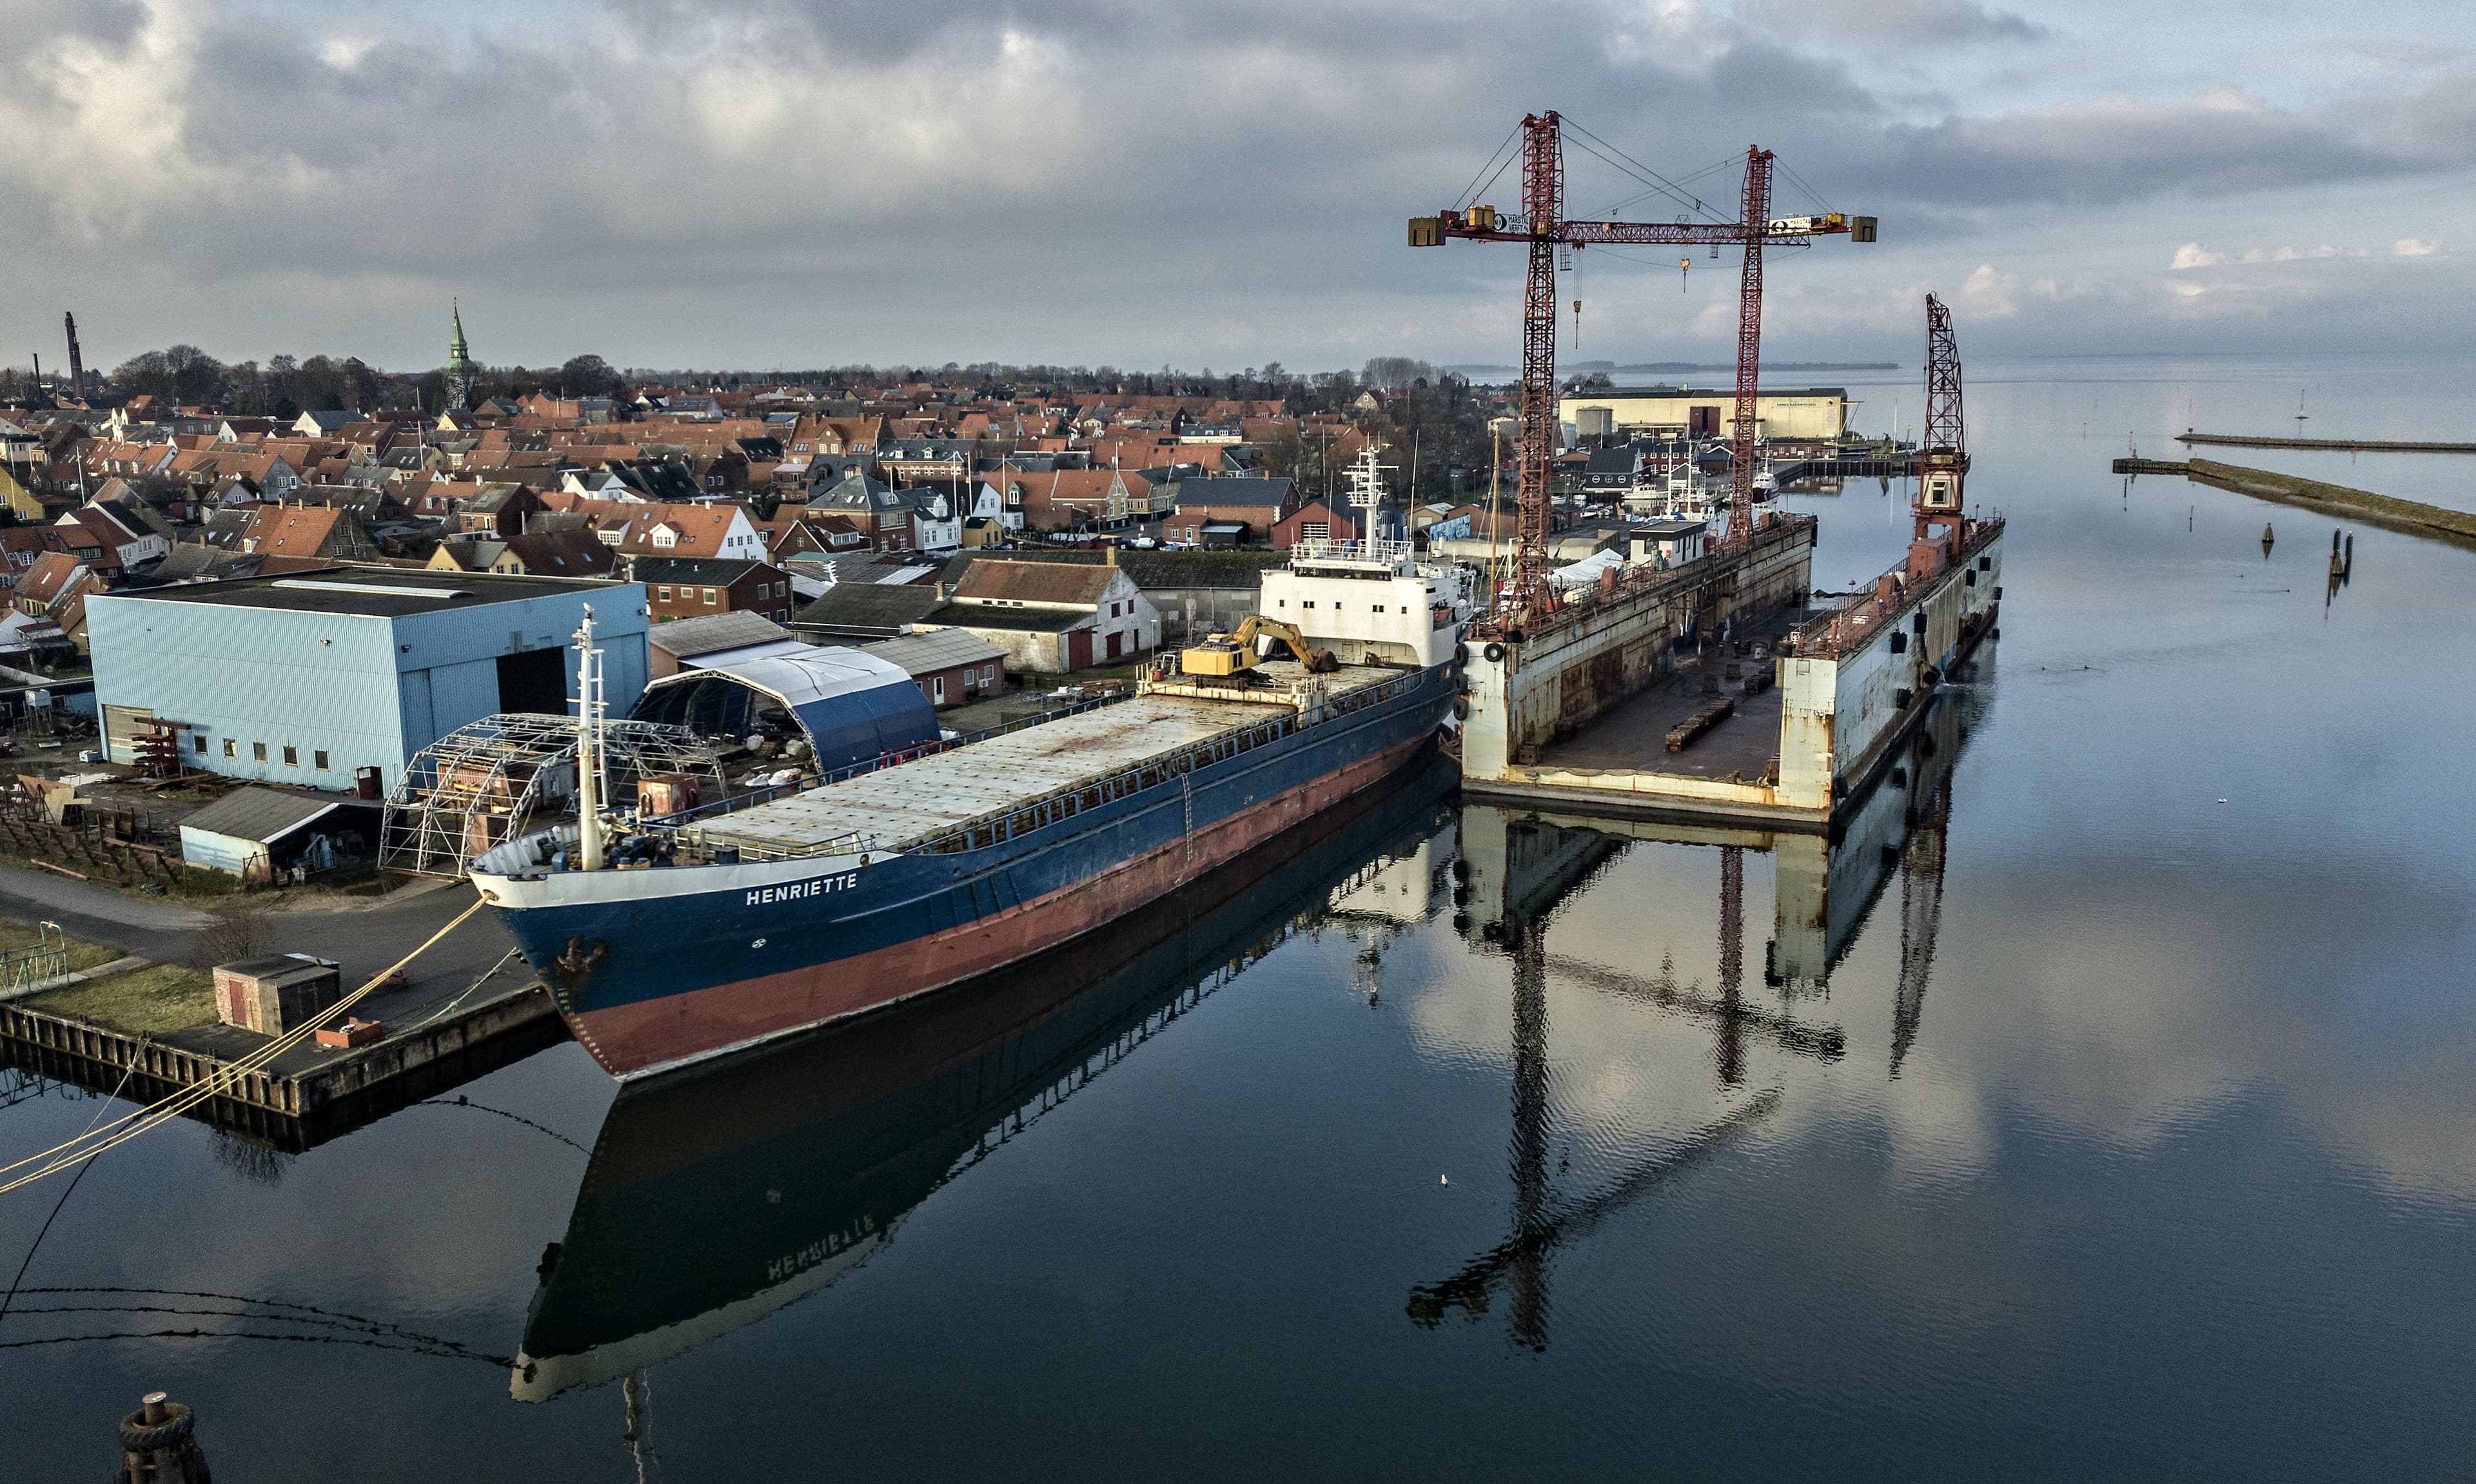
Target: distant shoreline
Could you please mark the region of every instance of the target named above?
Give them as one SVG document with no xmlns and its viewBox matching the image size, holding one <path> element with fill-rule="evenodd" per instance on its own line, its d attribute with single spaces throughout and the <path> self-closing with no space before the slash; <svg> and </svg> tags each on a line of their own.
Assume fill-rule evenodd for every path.
<svg viewBox="0 0 2476 1484">
<path fill-rule="evenodd" d="M 1604 360 L 1559 365 L 1559 375 L 1597 372 L 1612 374 L 1668 374 L 1687 372 L 1734 372 L 1734 363 L 1700 363 L 1676 361 L 1618 365 Z M 1902 368 L 1898 362 L 1788 361 L 1764 363 L 1764 372 L 1896 371 Z M 1470 379 L 1496 378 L 1511 379 L 1519 375 L 1518 366 L 1475 363 L 1447 365 L 1440 369 Z"/>
</svg>

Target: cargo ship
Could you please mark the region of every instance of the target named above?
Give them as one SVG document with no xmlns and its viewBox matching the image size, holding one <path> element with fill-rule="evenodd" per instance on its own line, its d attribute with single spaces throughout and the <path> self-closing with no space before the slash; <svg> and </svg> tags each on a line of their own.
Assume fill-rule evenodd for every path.
<svg viewBox="0 0 2476 1484">
<path fill-rule="evenodd" d="M 987 973 L 1102 928 L 1360 793 L 1386 787 L 1449 720 L 1472 600 L 1461 573 L 1416 560 L 1407 542 L 1368 539 L 1302 541 L 1286 567 L 1266 572 L 1256 615 L 1233 632 L 1161 657 L 1129 696 L 965 745 L 853 767 L 782 796 L 652 819 L 603 807 L 593 796 L 592 721 L 581 721 L 577 821 L 508 841 L 475 858 L 471 878 L 544 979 L 579 1042 L 615 1077 L 642 1076 L 884 1007 Z"/>
</svg>

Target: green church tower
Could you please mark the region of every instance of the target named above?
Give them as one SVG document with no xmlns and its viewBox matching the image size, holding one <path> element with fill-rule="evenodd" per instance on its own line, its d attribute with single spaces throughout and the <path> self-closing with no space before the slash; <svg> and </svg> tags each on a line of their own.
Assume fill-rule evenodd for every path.
<svg viewBox="0 0 2476 1484">
<path fill-rule="evenodd" d="M 460 305 L 452 305 L 452 334 L 449 359 L 441 369 L 447 408 L 449 411 L 460 411 L 468 407 L 481 367 L 470 359 L 460 319 Z"/>
</svg>

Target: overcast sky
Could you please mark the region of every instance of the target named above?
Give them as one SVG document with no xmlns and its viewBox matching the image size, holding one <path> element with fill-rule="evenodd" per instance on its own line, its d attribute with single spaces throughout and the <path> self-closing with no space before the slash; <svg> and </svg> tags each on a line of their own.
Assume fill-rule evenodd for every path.
<svg viewBox="0 0 2476 1484">
<path fill-rule="evenodd" d="M 1520 249 L 1498 244 L 1407 250 L 1403 221 L 1452 203 L 1524 111 L 1553 108 L 1660 174 L 1683 177 L 1760 141 L 1835 209 L 1879 216 L 1882 240 L 1773 255 L 1766 349 L 1773 359 L 1916 359 L 1924 289 L 1956 303 L 1965 348 L 1990 354 L 2430 349 L 2465 344 L 2476 324 L 2476 11 L 2462 0 L 2083 0 L 2070 6 L 1986 0 L 566 0 L 510 5 L 447 0 L 0 0 L 1 361 L 62 358 L 61 310 L 77 310 L 91 363 L 186 339 L 227 359 L 328 351 L 404 370 L 441 359 L 449 298 L 459 297 L 478 359 L 537 364 L 590 351 L 621 365 L 739 367 L 999 359 L 1147 367 L 1351 366 L 1377 353 L 1495 363 L 1517 359 Z M 1673 250 L 1587 251 L 1563 299 L 1582 298 L 1581 359 L 1724 360 L 1734 319 L 1734 254 L 1679 274 Z M 1578 149 L 1570 153 L 1572 209 L 1595 213 L 1639 187 Z M 1729 201 L 1733 171 L 1694 186 Z M 1812 202 L 1782 177 L 1781 210 Z M 1512 173 L 1489 196 L 1516 205 Z"/>
</svg>

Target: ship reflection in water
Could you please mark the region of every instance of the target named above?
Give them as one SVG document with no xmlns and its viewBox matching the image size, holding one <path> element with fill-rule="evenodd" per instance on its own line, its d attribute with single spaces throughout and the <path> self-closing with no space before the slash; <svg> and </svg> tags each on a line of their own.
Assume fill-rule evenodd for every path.
<svg viewBox="0 0 2476 1484">
<path fill-rule="evenodd" d="M 1404 771 L 1383 796 L 1335 809 L 1097 935 L 916 1004 L 800 1042 L 623 1087 L 604 1124 L 563 1240 L 545 1252 L 510 1388 L 518 1400 L 545 1400 L 568 1389 L 630 1377 L 645 1368 L 729 1334 L 829 1285 L 879 1250 L 912 1209 L 1196 1005 L 1298 928 L 1323 921 L 1337 890 L 1412 853 L 1448 826 L 1452 764 L 1437 756 Z"/>
<path fill-rule="evenodd" d="M 1414 1287 L 1405 1309 L 1414 1323 L 1432 1328 L 1453 1311 L 1474 1321 L 1503 1293 L 1511 1340 L 1533 1350 L 1548 1347 L 1547 1262 L 1553 1250 L 1703 1162 L 1781 1106 L 1780 1087 L 1747 1087 L 1747 1043 L 1757 1038 L 1790 1057 L 1838 1063 L 1846 1053 L 1848 1035 L 1826 1013 L 1827 981 L 1897 879 L 1900 942 L 1888 1073 L 1895 1078 L 1919 1032 L 1939 922 L 1951 776 L 1981 704 L 1967 683 L 1994 663 L 1992 641 L 1970 659 L 1837 836 L 1598 818 L 1468 804 L 1461 807 L 1455 927 L 1476 951 L 1510 960 L 1513 1005 L 1509 1235 L 1447 1278 Z M 1715 1087 L 1702 1122 L 1582 1193 L 1562 1192 L 1548 1166 L 1552 1128 L 1548 986 L 1550 978 L 1680 1018 L 1708 1032 Z M 1668 963 L 1653 974 L 1555 951 L 1551 921 L 1620 857 L 1640 843 L 1712 848 L 1719 852 L 1717 988 L 1679 983 Z M 1744 866 L 1748 852 L 1773 857 L 1775 913 L 1759 988 L 1744 983 Z"/>
<path fill-rule="evenodd" d="M 1505 1239 L 1444 1279 L 1415 1286 L 1406 1308 L 1419 1324 L 1485 1314 L 1502 1294 L 1513 1342 L 1536 1349 L 1548 1345 L 1547 1266 L 1553 1251 L 1705 1161 L 1782 1106 L 1785 1091 L 1749 1080 L 1748 1050 L 1757 1044 L 1797 1062 L 1843 1062 L 1850 1045 L 1826 994 L 1829 977 L 1896 883 L 1901 944 L 1888 1072 L 1894 1077 L 1918 1034 L 1934 950 L 1951 779 L 1977 704 L 1964 683 L 1932 713 L 1840 837 L 1589 818 L 1448 803 L 1452 765 L 1435 758 L 1386 794 L 1304 826 L 1273 858 L 1250 857 L 1090 939 L 914 1005 L 788 1045 L 623 1087 L 607 1118 L 562 1241 L 545 1252 L 510 1390 L 524 1401 L 628 1376 L 633 1429 L 637 1373 L 794 1304 L 866 1263 L 915 1208 L 1301 928 L 1338 928 L 1365 946 L 1352 962 L 1357 990 L 1377 1000 L 1389 945 L 1453 902 L 1452 926 L 1471 952 L 1511 962 L 1511 1199 Z M 1696 1123 L 1622 1167 L 1571 1191 L 1551 1157 L 1549 980 L 1692 1026 L 1709 1044 L 1709 1083 L 1677 1090 Z M 1717 984 L 1679 983 L 1675 973 L 1560 950 L 1552 919 L 1620 857 L 1642 844 L 1714 848 L 1721 853 Z M 1745 856 L 1770 853 L 1776 878 L 1774 921 L 1751 985 L 1742 940 Z"/>
</svg>

